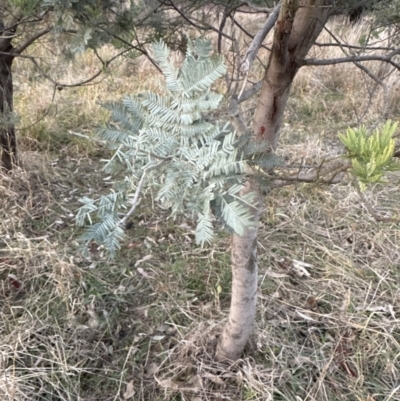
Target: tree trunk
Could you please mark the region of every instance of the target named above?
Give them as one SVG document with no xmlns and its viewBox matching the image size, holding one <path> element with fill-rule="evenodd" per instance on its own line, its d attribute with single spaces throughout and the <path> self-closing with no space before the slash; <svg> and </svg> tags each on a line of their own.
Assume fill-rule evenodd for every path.
<svg viewBox="0 0 400 401">
<path fill-rule="evenodd" d="M 291 85 L 301 62 L 305 57 L 319 35 L 329 16 L 329 6 L 333 0 L 283 0 L 279 16 L 275 27 L 273 45 L 253 121 L 253 135 L 256 141 L 269 141 L 272 150 L 277 147 L 279 136 L 279 129 L 288 98 Z M 256 253 L 257 239 L 257 228 L 247 230 L 246 236 L 240 237 L 233 234 L 232 247 L 232 272 L 233 278 L 231 307 L 229 317 L 217 347 L 216 359 L 221 360 L 225 359 L 236 360 L 241 356 L 253 327 L 256 307 L 257 278 L 258 274 Z M 263 205 L 263 195 L 254 182 L 247 182 L 246 191 L 252 191 L 256 193 L 259 207 L 254 212 L 254 221 L 258 224 Z"/>
<path fill-rule="evenodd" d="M 233 233 L 232 242 L 231 260 L 232 266 L 232 283 L 231 304 L 229 317 L 217 347 L 216 360 L 235 360 L 239 359 L 244 349 L 252 330 L 254 321 L 256 308 L 258 272 L 257 261 L 257 228 L 263 205 L 262 197 L 258 196 L 256 209 L 254 209 L 253 220 L 255 224 L 254 228 L 249 228 L 243 237 Z M 248 181 L 242 194 L 252 192 L 259 194 L 258 188 L 253 181 Z"/>
<path fill-rule="evenodd" d="M 0 111 L 1 115 L 0 124 L 0 140 L 2 148 L 2 166 L 5 170 L 10 171 L 12 170 L 13 166 L 17 164 L 17 147 L 14 123 L 12 115 L 13 109 L 13 93 L 12 70 L 11 70 L 14 57 L 10 55 L 0 55 Z M 7 49 L 9 53 L 11 49 Z"/>
<path fill-rule="evenodd" d="M 329 16 L 329 6 L 332 0 L 304 0 L 300 2 L 293 0 L 287 0 L 283 2 L 274 33 L 273 45 L 253 121 L 253 132 L 257 140 L 269 141 L 272 149 L 277 148 L 279 137 L 279 130 L 293 80 L 302 61 L 306 56 L 322 30 Z"/>
</svg>

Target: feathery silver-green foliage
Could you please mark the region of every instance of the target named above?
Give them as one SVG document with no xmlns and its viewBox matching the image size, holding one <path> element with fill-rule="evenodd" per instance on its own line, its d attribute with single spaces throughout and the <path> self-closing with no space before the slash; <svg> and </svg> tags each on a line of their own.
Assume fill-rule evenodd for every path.
<svg viewBox="0 0 400 401">
<path fill-rule="evenodd" d="M 87 198 L 80 199 L 83 205 L 79 210 L 76 219 L 78 225 L 92 224 L 91 215 L 95 215 L 95 222 L 84 235 L 85 240 L 104 244 L 113 256 L 123 238 L 126 216 L 131 214 L 141 194 L 151 194 L 161 207 L 169 209 L 172 216 L 185 215 L 197 221 L 196 240 L 198 244 L 211 243 L 214 236 L 214 223 L 216 216 L 221 218 L 224 224 L 240 235 L 253 224 L 250 211 L 253 204 L 253 194 L 240 195 L 245 175 L 245 168 L 257 163 L 262 166 L 271 161 L 268 157 L 260 157 L 255 146 L 251 145 L 248 138 L 238 140 L 228 124 L 219 125 L 210 123 L 201 116 L 205 113 L 218 108 L 223 95 L 211 91 L 211 86 L 226 73 L 223 56 L 212 54 L 210 41 L 198 40 L 189 43 L 185 59 L 179 69 L 171 62 L 169 48 L 161 41 L 153 44 L 154 57 L 165 76 L 166 95 L 149 92 L 126 98 L 120 103 L 110 103 L 105 106 L 111 111 L 111 122 L 98 133 L 115 152 L 103 169 L 108 173 L 123 170 L 126 177 L 115 186 L 112 193 L 94 200 Z"/>
<path fill-rule="evenodd" d="M 348 156 L 352 161 L 352 167 L 351 171 L 358 179 L 361 190 L 365 189 L 368 183 L 382 182 L 387 171 L 399 170 L 400 166 L 394 161 L 393 156 L 395 148 L 395 142 L 393 136 L 397 129 L 399 123 L 392 123 L 389 119 L 381 130 L 377 129 L 368 137 L 366 127 L 362 126 L 357 129 L 348 128 L 345 134 L 339 134 L 339 138 L 348 150 Z"/>
</svg>

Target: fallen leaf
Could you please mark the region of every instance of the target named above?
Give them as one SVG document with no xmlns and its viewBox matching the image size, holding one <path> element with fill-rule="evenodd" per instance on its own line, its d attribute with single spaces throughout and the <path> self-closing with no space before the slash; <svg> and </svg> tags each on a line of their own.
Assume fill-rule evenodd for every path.
<svg viewBox="0 0 400 401">
<path fill-rule="evenodd" d="M 159 369 L 159 365 L 157 363 L 153 362 L 152 362 L 147 365 L 145 373 L 145 377 L 149 378 L 153 376 L 158 370 Z"/>
<path fill-rule="evenodd" d="M 134 386 L 133 381 L 130 381 L 127 385 L 127 387 L 125 393 L 123 394 L 123 398 L 124 400 L 128 400 L 132 398 L 135 394 Z"/>
<path fill-rule="evenodd" d="M 156 341 L 160 341 L 165 338 L 165 335 L 157 335 L 155 336 L 154 337 L 153 335 L 152 340 Z"/>
<path fill-rule="evenodd" d="M 297 275 L 301 277 L 303 276 L 310 277 L 311 275 L 305 267 L 312 268 L 313 266 L 307 263 L 299 261 L 293 259 L 292 261 L 293 265 L 293 269 L 294 268 Z"/>
<path fill-rule="evenodd" d="M 273 278 L 283 278 L 288 277 L 288 275 L 283 273 L 277 273 L 270 271 L 272 270 L 268 270 L 265 272 L 265 276 L 266 275 Z"/>
<path fill-rule="evenodd" d="M 139 268 L 137 269 L 140 274 L 144 277 L 148 279 L 153 279 L 153 276 L 150 275 L 141 268 Z"/>
<path fill-rule="evenodd" d="M 216 384 L 221 385 L 224 389 L 226 386 L 226 384 L 224 380 L 218 376 L 208 373 L 204 376 L 204 377 L 210 380 Z"/>
<path fill-rule="evenodd" d="M 142 263 L 143 262 L 144 262 L 153 258 L 153 255 L 150 254 L 145 256 L 141 259 L 137 260 L 134 266 L 135 267 L 140 266 L 138 265 Z"/>
<path fill-rule="evenodd" d="M 299 316 L 308 321 L 317 322 L 318 322 L 318 321 L 311 317 L 298 311 L 297 309 L 296 312 Z"/>
<path fill-rule="evenodd" d="M 10 282 L 10 283 L 15 289 L 19 289 L 22 288 L 22 282 L 13 274 L 8 274 L 8 278 Z"/>
<path fill-rule="evenodd" d="M 144 239 L 151 243 L 155 245 L 157 248 L 158 246 L 158 245 L 156 241 L 152 238 L 148 236 Z"/>
<path fill-rule="evenodd" d="M 201 389 L 203 384 L 202 381 L 201 377 L 198 375 L 194 375 L 185 383 L 183 384 L 181 388 L 190 389 L 196 391 L 200 390 Z"/>
</svg>

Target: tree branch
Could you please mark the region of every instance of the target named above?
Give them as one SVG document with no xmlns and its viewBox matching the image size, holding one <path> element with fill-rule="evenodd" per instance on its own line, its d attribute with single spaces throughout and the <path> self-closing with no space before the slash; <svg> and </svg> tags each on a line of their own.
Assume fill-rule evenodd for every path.
<svg viewBox="0 0 400 401">
<path fill-rule="evenodd" d="M 329 59 L 316 59 L 312 58 L 306 59 L 302 61 L 299 61 L 299 66 L 322 65 L 334 65 L 344 63 L 352 62 L 375 61 L 384 61 L 389 63 L 395 67 L 400 70 L 400 65 L 392 60 L 393 57 L 400 54 L 400 49 L 397 49 L 385 56 L 383 55 L 375 55 L 355 56 L 351 56 L 339 58 Z"/>
<path fill-rule="evenodd" d="M 70 88 L 79 86 L 83 86 L 88 84 L 99 76 L 103 71 L 103 69 L 99 69 L 95 74 L 88 78 L 82 81 L 77 82 L 72 84 L 61 83 L 55 80 L 41 68 L 35 57 L 29 56 L 27 55 L 15 54 L 7 52 L 1 52 L 0 50 L 0 55 L 2 55 L 14 57 L 18 57 L 30 60 L 38 69 L 43 76 L 45 78 L 49 81 L 54 84 L 57 89 Z M 108 67 L 110 63 L 123 54 L 129 51 L 131 49 L 127 49 L 114 56 L 110 59 L 104 62 L 103 63 L 103 67 Z"/>
<path fill-rule="evenodd" d="M 388 105 L 387 99 L 388 95 L 387 87 L 381 79 L 374 74 L 366 67 L 358 61 L 353 61 L 354 65 L 366 74 L 373 80 L 377 83 L 372 91 L 368 90 L 369 94 L 369 101 L 365 109 L 360 118 L 358 118 L 359 122 L 360 122 L 366 114 L 373 99 L 373 94 L 378 84 L 383 88 L 384 101 L 384 112 L 381 114 L 385 117 L 387 113 Z M 335 41 L 337 46 L 339 46 L 343 53 L 349 58 L 347 51 L 348 49 L 352 54 L 354 49 L 350 48 L 346 48 L 344 44 L 340 41 L 338 37 L 325 26 L 324 28 L 331 36 Z"/>
<path fill-rule="evenodd" d="M 143 50 L 140 46 L 136 46 L 131 43 L 127 41 L 115 34 L 110 31 L 106 30 L 107 33 L 113 37 L 118 40 L 125 45 L 131 47 L 129 48 L 134 49 L 138 51 L 147 57 L 147 58 L 159 72 L 162 72 L 160 68 L 154 60 L 148 53 L 144 48 Z"/>
<path fill-rule="evenodd" d="M 139 197 L 143 187 L 147 173 L 151 170 L 158 168 L 164 164 L 168 161 L 172 159 L 170 158 L 172 157 L 162 158 L 153 154 L 151 155 L 157 158 L 162 159 L 160 162 L 154 165 L 148 167 L 144 169 L 140 180 L 138 184 L 135 192 L 134 195 L 131 208 L 126 215 L 122 218 L 118 224 L 120 226 L 125 225 L 128 219 L 135 211 L 139 203 Z"/>
<path fill-rule="evenodd" d="M 242 5 L 246 5 L 251 8 L 255 10 L 257 13 L 262 12 L 267 13 L 271 13 L 274 9 L 270 7 L 264 7 L 258 6 L 254 4 L 250 1 L 243 1 Z"/>
<path fill-rule="evenodd" d="M 252 42 L 247 51 L 240 68 L 243 75 L 248 73 L 261 46 L 263 41 L 275 24 L 278 18 L 281 7 L 281 2 L 275 8 L 265 23 L 255 36 Z"/>
<path fill-rule="evenodd" d="M 237 102 L 240 103 L 247 100 L 260 90 L 262 86 L 263 81 L 261 79 L 260 81 L 256 83 L 246 90 L 242 92 L 241 96 L 238 98 Z"/>
<path fill-rule="evenodd" d="M 330 43 L 325 43 L 315 42 L 315 45 L 321 47 L 342 47 L 350 49 L 361 50 L 367 51 L 371 50 L 375 50 L 392 51 L 396 49 L 392 47 L 384 47 L 364 46 L 359 46 L 346 44 Z"/>
<path fill-rule="evenodd" d="M 282 187 L 296 183 L 320 183 L 329 185 L 339 183 L 343 178 L 343 173 L 347 171 L 351 166 L 351 161 L 341 158 L 332 161 L 326 164 L 323 162 L 316 168 L 310 171 L 306 172 L 299 171 L 297 174 L 289 176 L 281 176 L 273 180 L 271 184 L 272 189 Z"/>
<path fill-rule="evenodd" d="M 38 32 L 34 35 L 29 38 L 23 43 L 13 50 L 13 53 L 21 54 L 27 48 L 35 41 L 41 37 L 45 35 L 51 31 L 53 27 L 47 27 Z"/>
</svg>

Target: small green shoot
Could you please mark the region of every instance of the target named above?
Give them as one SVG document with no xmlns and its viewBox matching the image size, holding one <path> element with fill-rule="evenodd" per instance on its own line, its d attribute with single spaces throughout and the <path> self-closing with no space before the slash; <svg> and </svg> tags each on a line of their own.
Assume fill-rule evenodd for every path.
<svg viewBox="0 0 400 401">
<path fill-rule="evenodd" d="M 393 157 L 395 148 L 395 142 L 393 136 L 397 129 L 399 123 L 388 120 L 381 130 L 377 129 L 370 135 L 368 135 L 366 127 L 362 126 L 357 129 L 348 128 L 345 134 L 339 134 L 340 139 L 348 151 L 347 157 L 351 158 L 352 164 L 351 172 L 358 180 L 360 188 L 363 192 L 368 184 L 378 182 L 386 182 L 385 176 L 388 171 L 400 170 L 400 165 L 394 161 Z"/>
</svg>

